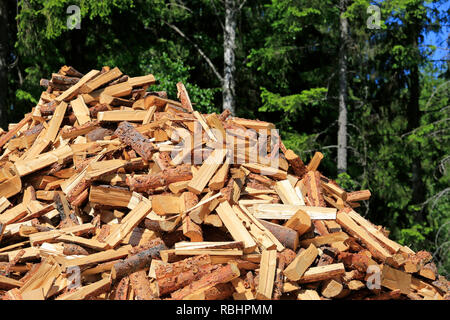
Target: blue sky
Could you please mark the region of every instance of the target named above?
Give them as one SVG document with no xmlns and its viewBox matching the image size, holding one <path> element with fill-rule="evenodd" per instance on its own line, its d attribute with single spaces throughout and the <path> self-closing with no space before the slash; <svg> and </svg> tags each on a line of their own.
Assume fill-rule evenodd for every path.
<svg viewBox="0 0 450 320">
<path fill-rule="evenodd" d="M 439 33 L 433 32 L 428 32 L 425 36 L 424 41 L 424 45 L 433 45 L 438 47 L 430 59 L 437 60 L 450 59 L 449 43 L 449 39 L 450 27 L 448 26 L 444 26 Z M 450 1 L 446 1 L 438 6 L 440 12 L 444 13 L 449 11 L 450 7 Z M 437 5 L 433 4 L 431 5 L 434 7 Z M 440 64 L 437 61 L 436 64 Z"/>
</svg>

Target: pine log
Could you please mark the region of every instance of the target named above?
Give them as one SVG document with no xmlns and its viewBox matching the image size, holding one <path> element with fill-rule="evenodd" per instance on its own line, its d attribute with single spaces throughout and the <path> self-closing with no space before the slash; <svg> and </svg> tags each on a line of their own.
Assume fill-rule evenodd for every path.
<svg viewBox="0 0 450 320">
<path fill-rule="evenodd" d="M 207 255 L 200 255 L 181 260 L 173 263 L 165 264 L 161 264 L 157 267 L 155 271 L 156 279 L 161 279 L 165 277 L 171 277 L 184 272 L 188 271 L 192 269 L 198 268 L 201 266 L 206 265 L 211 263 L 211 258 Z"/>
<path fill-rule="evenodd" d="M 356 191 L 347 193 L 347 197 L 346 201 L 349 202 L 353 202 L 358 201 L 367 200 L 370 198 L 371 194 L 370 190 L 359 190 L 361 191 Z"/>
<path fill-rule="evenodd" d="M 125 121 L 120 123 L 115 133 L 123 143 L 127 145 L 132 147 L 144 160 L 148 161 L 152 158 L 152 153 L 155 149 L 154 145 L 152 144 L 150 140 L 146 138 L 140 133 L 128 122 Z"/>
<path fill-rule="evenodd" d="M 200 279 L 181 289 L 172 293 L 171 297 L 178 300 L 181 300 L 200 289 L 205 288 L 216 285 L 222 283 L 226 283 L 240 276 L 240 272 L 238 267 L 234 264 L 228 264 L 225 266 L 221 266 L 216 269 L 210 273 L 206 275 Z"/>
<path fill-rule="evenodd" d="M 160 250 L 167 250 L 166 246 L 162 244 L 159 244 L 149 249 L 144 251 L 143 251 L 124 260 L 115 264 L 111 271 L 111 276 L 113 280 L 119 279 L 125 276 L 142 269 L 149 267 L 151 263 L 152 259 L 160 258 Z"/>
<path fill-rule="evenodd" d="M 307 173 L 307 168 L 304 164 L 300 157 L 296 155 L 294 151 L 290 149 L 288 149 L 284 154 L 286 158 L 286 159 L 290 164 L 295 174 L 296 175 L 301 178 Z"/>
<path fill-rule="evenodd" d="M 188 164 L 184 164 L 173 168 L 169 168 L 157 173 L 148 175 L 143 177 L 126 177 L 126 183 L 132 191 L 144 192 L 150 189 L 155 189 L 161 187 L 167 186 L 172 183 L 177 182 L 183 181 L 187 181 L 192 179 L 192 175 L 191 166 Z"/>
<path fill-rule="evenodd" d="M 308 165 L 307 166 L 307 170 L 310 171 L 316 171 L 320 163 L 324 156 L 323 155 L 321 152 L 315 152 L 314 156 L 313 157 L 310 161 Z"/>
<path fill-rule="evenodd" d="M 158 286 L 160 295 L 165 295 L 169 293 L 173 292 L 190 284 L 195 281 L 197 281 L 203 277 L 209 274 L 218 268 L 218 265 L 206 264 L 196 265 L 189 269 L 171 276 L 166 276 L 162 278 L 157 279 Z"/>
</svg>

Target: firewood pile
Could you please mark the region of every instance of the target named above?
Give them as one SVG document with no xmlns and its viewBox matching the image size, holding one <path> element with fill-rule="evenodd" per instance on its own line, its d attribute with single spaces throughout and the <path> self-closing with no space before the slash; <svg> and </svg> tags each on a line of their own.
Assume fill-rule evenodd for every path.
<svg viewBox="0 0 450 320">
<path fill-rule="evenodd" d="M 202 114 L 196 110 L 183 83 L 177 83 L 178 96 L 173 100 L 163 91 L 152 92 L 148 89 L 156 82 L 153 75 L 129 77 L 116 68 L 106 67 L 83 74 L 65 65 L 49 79 L 40 80 L 45 88 L 36 107 L 19 122 L 0 132 L 0 297 L 5 300 L 72 300 L 87 299 L 122 300 L 175 299 L 296 300 L 361 299 L 377 300 L 396 299 L 449 299 L 449 282 L 438 274 L 430 253 L 423 251 L 416 252 L 389 239 L 387 231 L 362 217 L 354 209 L 371 196 L 370 190 L 346 191 L 318 170 L 323 155 L 317 151 L 306 165 L 292 150 L 286 149 L 272 123 L 233 117 L 226 111 L 221 114 Z"/>
</svg>

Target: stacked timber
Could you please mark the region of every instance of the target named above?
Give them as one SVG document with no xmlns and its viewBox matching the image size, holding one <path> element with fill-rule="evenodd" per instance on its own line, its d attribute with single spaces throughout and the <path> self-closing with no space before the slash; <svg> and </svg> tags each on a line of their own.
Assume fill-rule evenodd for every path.
<svg viewBox="0 0 450 320">
<path fill-rule="evenodd" d="M 9 125 L 8 131 L 0 130 L 0 298 L 8 300 L 65 300 L 98 299 L 106 300 L 199 299 L 271 300 L 276 299 L 316 300 L 339 299 L 438 299 L 449 299 L 449 282 L 438 274 L 431 255 L 425 251 L 416 252 L 389 239 L 387 230 L 374 224 L 353 210 L 372 195 L 369 190 L 346 191 L 318 170 L 323 156 L 319 151 L 306 164 L 291 149 L 286 149 L 272 123 L 233 117 L 226 110 L 221 114 L 203 114 L 195 110 L 184 85 L 177 83 L 178 97 L 170 100 L 165 92 L 148 90 L 155 82 L 153 75 L 130 77 L 117 68 L 106 67 L 83 74 L 71 67 L 65 66 L 40 83 L 47 89 L 41 94 L 38 104 L 18 123 Z"/>
</svg>

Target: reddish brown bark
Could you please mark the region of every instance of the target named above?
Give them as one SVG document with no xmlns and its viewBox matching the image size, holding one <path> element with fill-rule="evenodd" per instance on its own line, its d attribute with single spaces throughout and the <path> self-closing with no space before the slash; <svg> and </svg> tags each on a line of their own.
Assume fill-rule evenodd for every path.
<svg viewBox="0 0 450 320">
<path fill-rule="evenodd" d="M 114 296 L 114 300 L 127 300 L 128 296 L 129 285 L 130 283 L 130 279 L 128 276 L 121 279 L 116 286 Z"/>
<path fill-rule="evenodd" d="M 296 175 L 302 179 L 303 175 L 307 173 L 307 169 L 305 165 L 299 156 L 295 154 L 295 152 L 290 149 L 288 149 L 284 154 L 287 160 L 291 166 L 295 174 Z"/>
<path fill-rule="evenodd" d="M 200 279 L 181 289 L 171 294 L 171 297 L 175 299 L 180 300 L 187 296 L 207 287 L 216 285 L 221 283 L 225 283 L 237 278 L 240 274 L 239 270 L 237 266 L 233 264 L 229 264 L 225 266 L 220 266 L 216 269 L 210 273 Z"/>
<path fill-rule="evenodd" d="M 175 291 L 186 286 L 191 283 L 200 279 L 204 276 L 210 273 L 218 268 L 217 265 L 207 264 L 205 265 L 195 266 L 188 270 L 168 277 L 164 277 L 157 280 L 160 295 L 165 295 Z"/>
<path fill-rule="evenodd" d="M 135 300 L 154 300 L 155 298 L 153 293 L 151 289 L 149 279 L 147 278 L 146 271 L 142 270 L 133 273 L 129 276 L 132 287 L 134 291 L 134 294 Z"/>
<path fill-rule="evenodd" d="M 188 164 L 184 164 L 173 168 L 169 168 L 158 173 L 154 174 L 150 174 L 144 177 L 127 177 L 126 183 L 132 191 L 142 192 L 146 192 L 150 189 L 155 189 L 160 187 L 167 186 L 171 183 L 190 180 L 192 179 L 192 175 L 191 166 Z"/>
<path fill-rule="evenodd" d="M 132 147 L 141 157 L 147 161 L 151 160 L 152 152 L 156 149 L 152 143 L 149 139 L 145 137 L 139 132 L 129 123 L 126 121 L 120 123 L 115 133 L 123 143 L 127 145 Z"/>
<path fill-rule="evenodd" d="M 118 279 L 137 271 L 146 268 L 150 266 L 152 259 L 160 257 L 160 251 L 167 249 L 165 245 L 160 244 L 144 251 L 138 253 L 122 261 L 115 264 L 112 269 L 111 273 L 112 279 Z"/>
</svg>

